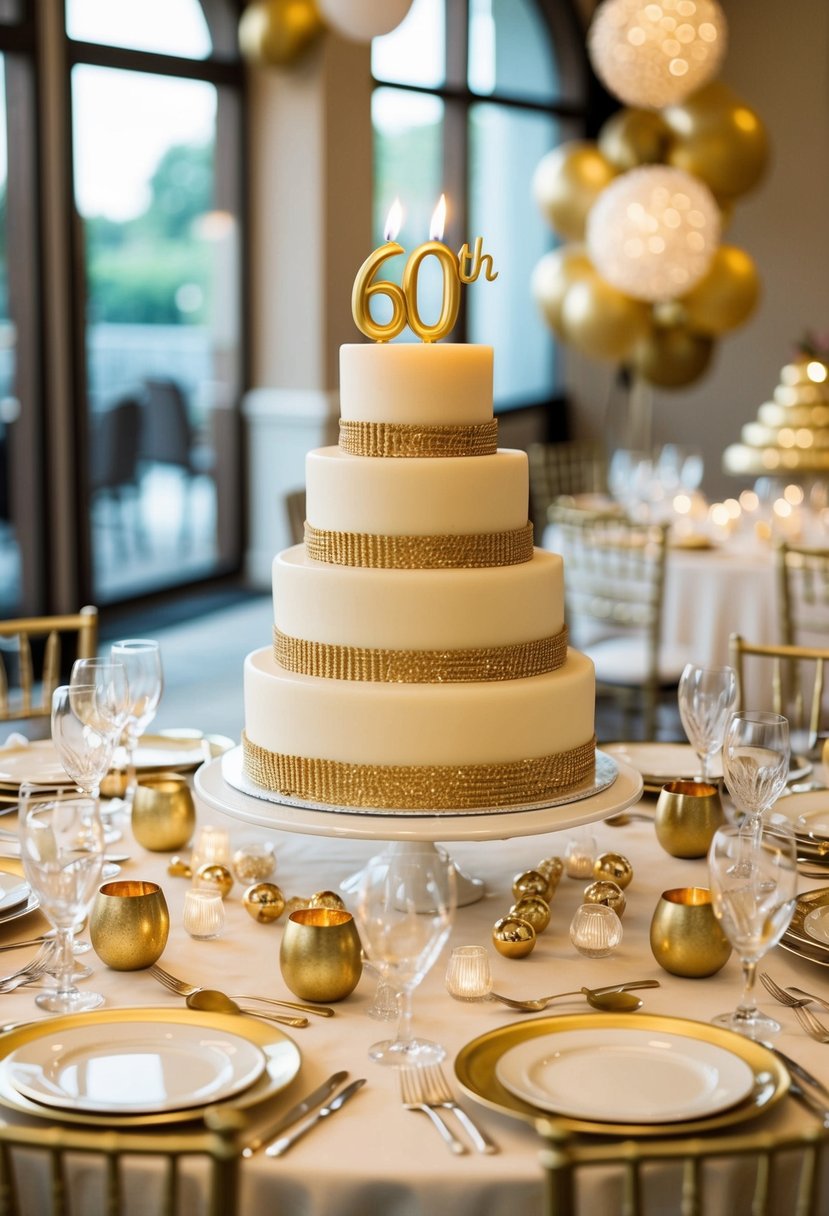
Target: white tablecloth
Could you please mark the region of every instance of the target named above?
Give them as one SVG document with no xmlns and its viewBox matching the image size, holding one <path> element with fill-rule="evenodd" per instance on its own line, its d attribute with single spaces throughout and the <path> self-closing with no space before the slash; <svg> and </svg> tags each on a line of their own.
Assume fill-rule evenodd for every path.
<svg viewBox="0 0 829 1216">
<path fill-rule="evenodd" d="M 452 1157 L 424 1116 L 401 1109 L 396 1072 L 368 1061 L 367 1048 L 389 1028 L 365 1016 L 377 981 L 365 973 L 354 994 L 338 1006 L 335 1019 L 313 1019 L 309 1028 L 291 1031 L 304 1056 L 300 1075 L 266 1112 L 270 1120 L 339 1068 L 369 1080 L 350 1105 L 276 1161 L 260 1154 L 242 1165 L 242 1212 L 248 1216 L 270 1211 L 281 1216 L 516 1216 L 532 1216 L 540 1210 L 542 1185 L 538 1138 L 528 1125 L 463 1100 L 502 1147 L 499 1155 Z M 660 969 L 649 950 L 648 928 L 660 892 L 681 885 L 708 885 L 705 861 L 679 861 L 661 851 L 650 823 L 634 822 L 624 827 L 594 826 L 598 849 L 623 852 L 634 865 L 621 947 L 607 960 L 586 960 L 569 943 L 568 926 L 585 884 L 564 878 L 553 903 L 551 924 L 528 959 L 510 962 L 491 950 L 496 990 L 521 998 L 633 978 L 659 978 L 662 987 L 643 993 L 647 1012 L 705 1020 L 735 1005 L 740 991 L 739 963 L 734 957 L 716 977 L 700 980 L 674 978 Z M 147 854 L 127 836 L 125 843 L 132 856 L 122 875 L 160 881 L 167 895 L 173 929 L 162 961 L 175 973 L 204 986 L 290 998 L 277 963 L 282 925 L 258 925 L 245 913 L 238 884 L 227 901 L 227 928 L 219 940 L 194 943 L 180 924 L 187 881 L 166 876 L 167 855 Z M 486 880 L 486 898 L 457 912 L 450 945 L 489 943 L 492 923 L 509 909 L 512 877 L 547 855 L 565 851 L 566 832 L 510 840 L 449 846 L 459 864 Z M 276 833 L 279 884 L 288 896 L 339 886 L 376 849 L 371 843 Z M 415 1029 L 446 1044 L 450 1076 L 454 1054 L 470 1039 L 517 1017 L 497 1004 L 461 1004 L 448 997 L 442 982 L 449 946 L 414 998 Z M 175 1006 L 181 1004 L 146 972 L 114 973 L 98 964 L 90 983 L 105 993 L 109 1006 Z M 785 1051 L 829 1079 L 827 1049 L 804 1036 L 791 1011 L 774 1004 L 761 989 L 760 1002 L 784 1023 L 778 1043 Z M 764 964 L 779 981 L 827 993 L 826 971 L 776 948 Z M 712 1212 L 740 1216 L 748 1200 L 736 1174 L 722 1171 Z M 750 1126 L 774 1129 L 807 1125 L 811 1117 L 789 1097 Z M 2 1021 L 38 1017 L 31 988 L 0 997 Z M 30 936 L 39 926 L 38 914 L 4 928 L 2 941 Z M 253 831 L 235 820 L 200 808 L 200 821 L 225 821 L 235 840 Z M 552 1007 L 563 1012 L 585 1011 L 583 1000 L 569 1000 Z M 131 1212 L 147 1212 L 142 1192 L 133 1194 Z M 662 1216 L 679 1210 L 678 1203 L 655 1208 Z M 803 878 L 803 890 L 824 884 Z M 590 1205 L 590 1212 L 611 1211 L 611 1207 Z M 23 956 L 5 954 L 10 966 Z"/>
</svg>

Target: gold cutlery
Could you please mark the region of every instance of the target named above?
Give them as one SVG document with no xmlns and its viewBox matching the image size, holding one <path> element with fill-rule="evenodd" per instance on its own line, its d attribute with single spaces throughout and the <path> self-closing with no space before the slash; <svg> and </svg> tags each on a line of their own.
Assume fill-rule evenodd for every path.
<svg viewBox="0 0 829 1216">
<path fill-rule="evenodd" d="M 251 1157 L 264 1145 L 278 1137 L 285 1130 L 328 1098 L 348 1076 L 348 1072 L 343 1070 L 335 1073 L 305 1098 L 280 1117 L 277 1121 L 251 1140 L 242 1150 L 242 1157 L 247 1158 Z"/>
<path fill-rule="evenodd" d="M 423 1079 L 421 1075 L 421 1069 L 415 1068 L 401 1068 L 399 1072 L 402 1104 L 406 1110 L 423 1112 L 430 1119 L 446 1144 L 455 1155 L 465 1155 L 468 1151 L 466 1147 L 455 1135 L 436 1109 L 427 1103 L 424 1099 Z"/>
<path fill-rule="evenodd" d="M 169 990 L 185 997 L 192 996 L 202 990 L 201 986 L 188 983 L 174 976 L 157 964 L 153 964 L 149 969 L 150 974 Z M 273 998 L 242 996 L 241 1000 L 246 1001 L 253 1000 L 278 1007 L 284 1007 L 304 1013 L 310 1013 L 326 1017 L 334 1016 L 334 1010 L 324 1006 L 297 1003 Z"/>
<path fill-rule="evenodd" d="M 41 944 L 48 940 L 52 940 L 48 934 L 44 934 L 35 938 L 7 943 L 0 945 L 0 952 L 5 952 L 27 947 Z"/>
<path fill-rule="evenodd" d="M 271 1143 L 264 1151 L 267 1156 L 274 1157 L 282 1155 L 288 1148 L 320 1122 L 331 1116 L 353 1097 L 366 1082 L 366 1078 L 359 1078 L 348 1085 L 322 1107 L 291 1130 Z"/>
<path fill-rule="evenodd" d="M 491 992 L 487 999 L 496 1000 L 515 1010 L 525 1012 L 538 1012 L 544 1010 L 552 1001 L 563 997 L 584 995 L 593 1007 L 614 1009 L 618 1013 L 618 1006 L 611 1004 L 606 1006 L 600 1003 L 604 997 L 614 994 L 623 994 L 633 990 L 660 987 L 660 981 L 652 979 L 650 980 L 635 981 L 591 989 L 587 988 L 554 994 L 543 998 L 524 1000 L 515 999 Z"/>
<path fill-rule="evenodd" d="M 209 989 L 200 989 L 185 998 L 186 1007 L 201 1011 L 225 1013 L 257 1017 L 261 1019 L 298 1028 L 308 1027 L 308 1017 L 265 1012 L 246 1005 L 241 1005 L 219 990 Z"/>
</svg>

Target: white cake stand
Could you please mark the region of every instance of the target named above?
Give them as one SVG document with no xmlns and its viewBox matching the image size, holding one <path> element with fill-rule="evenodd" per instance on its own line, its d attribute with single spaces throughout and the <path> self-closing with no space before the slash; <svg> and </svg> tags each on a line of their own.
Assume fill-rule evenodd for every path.
<svg viewBox="0 0 829 1216">
<path fill-rule="evenodd" d="M 195 774 L 195 790 L 209 807 L 257 827 L 314 835 L 395 842 L 401 849 L 413 843 L 505 839 L 576 828 L 621 812 L 638 800 L 644 787 L 641 775 L 628 764 L 614 758 L 618 774 L 608 787 L 575 801 L 534 805 L 531 809 L 521 808 L 468 813 L 408 813 L 390 814 L 353 808 L 326 809 L 264 791 L 249 792 L 256 789 L 243 775 L 241 746 L 203 765 Z M 480 899 L 485 892 L 482 880 L 463 874 L 456 865 L 458 906 L 464 906 Z M 357 886 L 359 875 L 343 883 L 345 890 Z"/>
</svg>

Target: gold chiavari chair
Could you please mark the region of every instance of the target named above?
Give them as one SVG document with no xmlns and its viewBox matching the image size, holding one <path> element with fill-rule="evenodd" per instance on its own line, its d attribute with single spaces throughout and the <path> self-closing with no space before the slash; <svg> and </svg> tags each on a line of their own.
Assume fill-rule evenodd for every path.
<svg viewBox="0 0 829 1216">
<path fill-rule="evenodd" d="M 767 671 L 772 710 L 789 718 L 790 731 L 807 731 L 807 748 L 811 751 L 816 745 L 819 738 L 825 677 L 825 666 L 829 658 L 829 647 L 824 648 L 782 644 L 772 645 L 748 643 L 740 634 L 732 634 L 729 641 L 730 661 L 737 675 L 738 689 L 738 707 L 750 709 L 745 696 L 745 659 L 758 659 L 764 662 Z"/>
<path fill-rule="evenodd" d="M 15 696 L 10 693 L 9 665 L 4 661 L 4 650 L 0 647 L 0 721 L 50 716 L 52 692 L 60 682 L 62 637 L 74 638 L 74 657 L 94 657 L 97 647 L 98 615 L 97 608 L 87 605 L 79 613 L 35 618 L 20 618 L 0 621 L 0 639 L 7 639 L 13 644 L 12 655 L 16 661 Z M 45 640 L 43 660 L 39 677 L 35 673 L 31 642 Z"/>
<path fill-rule="evenodd" d="M 589 1142 L 565 1133 L 553 1120 L 541 1119 L 535 1125 L 545 1144 L 540 1158 L 545 1172 L 544 1216 L 573 1216 L 585 1208 L 577 1206 L 578 1185 L 591 1170 L 616 1166 L 615 1184 L 608 1182 L 600 1209 L 604 1216 L 646 1216 L 667 1210 L 686 1216 L 702 1216 L 710 1209 L 709 1200 L 719 1184 L 711 1174 L 719 1161 L 741 1169 L 738 1182 L 730 1188 L 740 1196 L 739 1211 L 758 1216 L 818 1216 L 827 1209 L 820 1206 L 821 1159 L 829 1142 L 829 1129 L 814 1125 L 797 1132 L 772 1134 L 765 1132 L 722 1134 L 709 1138 L 665 1138 L 637 1141 Z M 673 1166 L 672 1181 L 662 1183 L 672 1190 L 673 1201 L 669 1209 L 664 1207 L 665 1197 L 661 1192 L 659 1208 L 646 1203 L 647 1172 L 661 1166 Z"/>
<path fill-rule="evenodd" d="M 292 544 L 299 544 L 303 542 L 306 510 L 306 491 L 302 489 L 288 493 L 285 497 L 285 504 Z"/>
<path fill-rule="evenodd" d="M 781 621 L 782 640 L 788 645 L 803 644 L 822 635 L 829 635 L 829 550 L 792 545 L 781 541 L 775 549 Z"/>
<path fill-rule="evenodd" d="M 123 1132 L 52 1126 L 26 1127 L 0 1125 L 0 1216 L 18 1216 L 35 1211 L 47 1216 L 74 1216 L 79 1212 L 118 1216 L 131 1210 L 158 1216 L 182 1216 L 195 1210 L 209 1216 L 235 1216 L 238 1211 L 238 1189 L 240 1150 L 238 1134 L 243 1122 L 238 1112 L 216 1110 L 205 1115 L 205 1128 L 184 1132 L 169 1128 L 153 1132 Z M 198 1194 L 204 1195 L 204 1204 L 195 1201 Z M 140 1191 L 141 1201 L 136 1202 L 135 1191 Z"/>
<path fill-rule="evenodd" d="M 557 443 L 535 443 L 528 447 L 531 513 L 538 541 L 548 521 L 548 510 L 560 497 L 584 494 L 605 494 L 607 490 L 607 469 L 605 452 L 601 444 L 585 441 L 568 441 Z"/>
</svg>

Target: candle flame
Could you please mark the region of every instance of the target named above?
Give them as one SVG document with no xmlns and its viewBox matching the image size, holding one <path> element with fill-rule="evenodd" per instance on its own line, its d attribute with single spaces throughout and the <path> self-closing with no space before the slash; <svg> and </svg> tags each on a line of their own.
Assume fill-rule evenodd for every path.
<svg viewBox="0 0 829 1216">
<path fill-rule="evenodd" d="M 433 213 L 430 226 L 430 239 L 439 241 L 443 239 L 446 219 L 446 201 L 445 194 L 441 194 L 440 198 Z"/>
<path fill-rule="evenodd" d="M 400 232 L 403 220 L 403 209 L 401 204 L 399 198 L 395 199 L 389 210 L 386 220 L 384 231 L 384 237 L 386 241 L 394 241 Z"/>
</svg>

